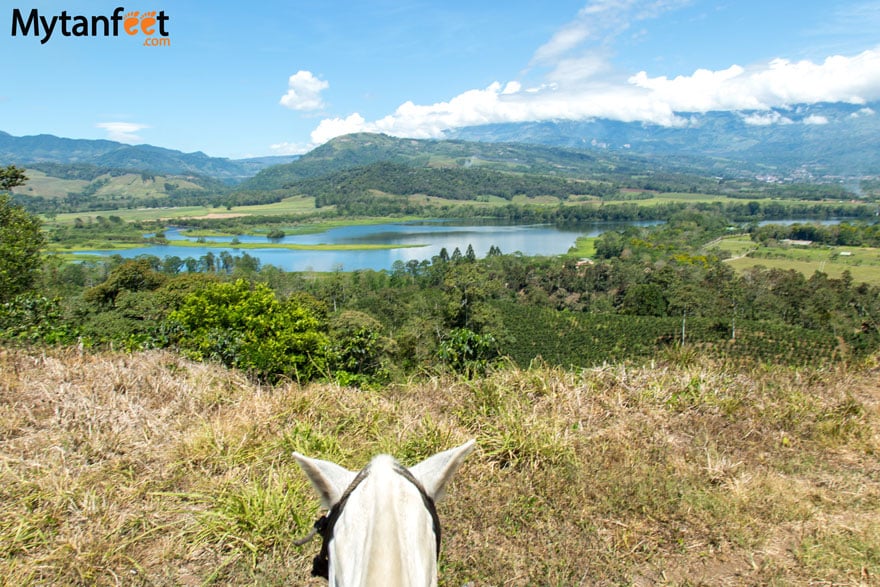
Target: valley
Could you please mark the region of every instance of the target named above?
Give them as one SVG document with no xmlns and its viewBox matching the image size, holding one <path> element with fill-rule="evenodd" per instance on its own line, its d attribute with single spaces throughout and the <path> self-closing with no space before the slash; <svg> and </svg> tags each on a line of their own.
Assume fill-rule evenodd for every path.
<svg viewBox="0 0 880 587">
<path fill-rule="evenodd" d="M 17 581 L 110 585 L 120 575 L 150 584 L 277 584 L 302 581 L 312 552 L 291 540 L 307 532 L 317 505 L 285 455 L 294 450 L 357 465 L 370 453 L 387 449 L 409 463 L 464 437 L 476 437 L 480 452 L 466 466 L 444 519 L 453 537 L 444 547 L 441 572 L 448 584 L 479 582 L 527 584 L 583 582 L 585 558 L 596 581 L 801 583 L 817 576 L 845 584 L 880 573 L 876 547 L 876 369 L 880 344 L 880 235 L 877 182 L 773 182 L 672 168 L 647 159 L 547 147 L 405 140 L 354 134 L 234 184 L 203 176 L 36 163 L 10 197 L 0 194 L 3 237 L 0 263 L 18 263 L 0 279 L 0 392 L 4 494 L 0 528 L 3 575 Z M 503 541 L 495 548 L 479 538 L 486 531 Z M 563 527 L 536 546 L 534 534 Z"/>
<path fill-rule="evenodd" d="M 877 0 L 793 3 L 630 0 L 553 2 L 222 2 L 118 6 L 15 7 L 0 43 L 7 58 L 0 106 L 0 585 L 95 587 L 233 587 L 397 582 L 440 587 L 880 586 L 880 55 Z"/>
</svg>

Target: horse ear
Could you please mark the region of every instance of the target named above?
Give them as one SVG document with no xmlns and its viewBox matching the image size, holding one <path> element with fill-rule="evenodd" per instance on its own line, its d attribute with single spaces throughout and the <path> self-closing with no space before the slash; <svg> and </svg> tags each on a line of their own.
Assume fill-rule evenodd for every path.
<svg viewBox="0 0 880 587">
<path fill-rule="evenodd" d="M 475 440 L 473 439 L 460 446 L 437 454 L 410 468 L 410 472 L 418 479 L 427 493 L 435 502 L 441 500 L 445 494 L 445 487 L 461 465 L 466 457 L 475 447 Z"/>
<path fill-rule="evenodd" d="M 293 455 L 310 480 L 320 497 L 323 507 L 329 509 L 340 500 L 345 491 L 354 479 L 357 474 L 331 462 L 310 458 L 294 451 Z"/>
</svg>

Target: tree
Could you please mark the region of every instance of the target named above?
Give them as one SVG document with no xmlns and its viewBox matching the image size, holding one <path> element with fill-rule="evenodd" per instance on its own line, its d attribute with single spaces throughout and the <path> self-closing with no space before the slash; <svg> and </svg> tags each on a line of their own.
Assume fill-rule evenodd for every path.
<svg viewBox="0 0 880 587">
<path fill-rule="evenodd" d="M 153 267 L 149 259 L 143 258 L 134 260 L 128 260 L 113 269 L 105 282 L 85 291 L 82 298 L 87 302 L 104 307 L 111 307 L 115 305 L 118 297 L 124 292 L 130 292 L 153 291 L 160 287 L 167 279 L 165 275 L 157 272 Z"/>
<path fill-rule="evenodd" d="M 475 251 L 472 245 L 470 244 L 469 244 L 466 251 L 465 255 L 465 259 L 472 262 L 476 260 L 476 256 Z"/>
<path fill-rule="evenodd" d="M 468 329 L 460 328 L 451 330 L 448 335 L 441 343 L 438 356 L 442 361 L 455 371 L 464 374 L 469 377 L 485 374 L 488 368 L 499 355 L 497 340 L 490 334 L 478 334 Z"/>
<path fill-rule="evenodd" d="M 613 231 L 607 231 L 597 238 L 594 245 L 595 249 L 596 257 L 602 259 L 608 259 L 620 256 L 624 249 L 626 244 L 624 237 L 619 232 Z"/>
<path fill-rule="evenodd" d="M 326 326 L 305 303 L 294 299 L 280 301 L 266 284 L 252 285 L 243 280 L 232 283 L 211 284 L 187 296 L 180 308 L 171 313 L 168 319 L 169 329 L 176 333 L 178 344 L 185 353 L 196 360 L 215 360 L 270 380 L 287 377 L 306 382 L 326 372 L 326 352 L 329 342 L 325 332 Z"/>
<path fill-rule="evenodd" d="M 39 219 L 19 206 L 13 204 L 8 193 L 0 193 L 0 304 L 31 288 L 41 264 L 40 250 L 46 241 L 41 231 L 41 223 Z M 27 179 L 22 170 L 11 165 L 0 170 L 0 192 L 7 192 L 15 186 L 22 185 Z"/>
<path fill-rule="evenodd" d="M 487 274 L 477 263 L 459 263 L 451 267 L 445 274 L 441 288 L 446 298 L 445 313 L 448 326 L 452 328 L 465 328 L 480 333 L 487 328 L 498 327 L 497 317 L 487 302 L 502 295 L 505 286 L 495 277 Z"/>
<path fill-rule="evenodd" d="M 23 169 L 11 165 L 4 168 L 0 168 L 0 192 L 10 192 L 15 187 L 23 185 L 28 179 L 25 174 Z"/>
<path fill-rule="evenodd" d="M 394 342 L 381 335 L 382 326 L 380 322 L 368 314 L 359 311 L 345 310 L 332 318 L 330 322 L 330 360 L 336 379 L 344 384 L 359 384 L 375 378 L 381 378 L 387 374 L 386 362 L 394 348 Z"/>
</svg>

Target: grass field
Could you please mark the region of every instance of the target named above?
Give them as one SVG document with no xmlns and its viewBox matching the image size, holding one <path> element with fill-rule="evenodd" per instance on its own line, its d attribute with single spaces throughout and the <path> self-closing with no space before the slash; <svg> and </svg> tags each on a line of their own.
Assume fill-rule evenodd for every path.
<svg viewBox="0 0 880 587">
<path fill-rule="evenodd" d="M 868 364 L 819 370 L 725 365 L 680 353 L 661 357 L 649 366 L 611 365 L 575 373 L 539 366 L 526 370 L 507 368 L 471 381 L 443 375 L 371 391 L 322 384 L 265 386 L 216 365 L 193 363 L 167 352 L 89 354 L 74 350 L 0 350 L 0 574 L 7 585 L 327 585 L 307 575 L 319 544 L 296 545 L 318 514 L 318 501 L 290 454 L 297 451 L 359 469 L 377 452 L 390 452 L 408 464 L 474 437 L 478 443 L 438 507 L 444 530 L 440 585 L 805 585 L 869 585 L 880 576 L 880 392 L 876 356 Z"/>
<path fill-rule="evenodd" d="M 68 180 L 52 177 L 47 175 L 43 172 L 31 169 L 27 169 L 26 173 L 28 180 L 24 186 L 14 188 L 12 192 L 27 196 L 37 196 L 47 198 L 58 198 L 63 197 L 68 193 L 80 193 L 90 182 L 83 180 Z"/>
<path fill-rule="evenodd" d="M 109 203 L 116 199 L 135 200 L 144 198 L 163 197 L 167 195 L 165 184 L 170 184 L 182 189 L 203 190 L 204 188 L 182 177 L 165 176 L 159 175 L 145 178 L 141 173 L 130 173 L 113 176 L 106 174 L 100 176 L 93 181 L 66 179 L 49 176 L 43 172 L 31 169 L 26 169 L 28 180 L 24 186 L 18 187 L 14 191 L 23 195 L 51 198 L 65 198 L 69 193 L 78 194 L 93 183 L 96 189 L 90 197 L 95 201 Z"/>
<path fill-rule="evenodd" d="M 189 218 L 218 218 L 251 215 L 286 215 L 309 214 L 316 211 L 314 197 L 293 196 L 276 203 L 263 205 L 223 207 L 209 207 L 203 206 L 168 208 L 146 208 L 111 210 L 85 213 L 71 213 L 59 214 L 51 221 L 63 224 L 72 224 L 77 217 L 84 220 L 90 217 L 114 215 L 128 221 L 146 221 Z M 477 201 L 452 200 L 421 195 L 408 196 L 410 201 L 417 204 L 429 204 L 437 206 L 454 206 L 464 204 L 492 207 L 503 206 L 513 203 L 519 205 L 532 205 L 557 206 L 561 203 L 558 198 L 550 196 L 532 197 L 517 196 L 510 201 L 494 196 L 488 196 Z M 721 196 L 694 194 L 664 194 L 652 199 L 636 201 L 641 205 L 647 203 L 727 201 L 731 199 Z M 576 198 L 564 204 L 569 205 L 581 205 L 593 199 Z M 334 207 L 328 207 L 323 210 L 332 211 Z"/>
<path fill-rule="evenodd" d="M 731 202 L 742 202 L 743 200 L 720 195 L 692 193 L 677 193 L 673 192 L 663 193 L 657 192 L 653 197 L 646 199 L 632 200 L 632 202 L 642 206 L 650 206 L 678 202 L 690 203 Z"/>
<path fill-rule="evenodd" d="M 854 281 L 880 285 L 880 249 L 868 247 L 848 247 L 814 246 L 804 247 L 780 245 L 776 246 L 760 246 L 747 236 L 737 236 L 720 240 L 711 247 L 731 254 L 730 265 L 738 270 L 742 270 L 756 266 L 799 271 L 808 277 L 817 271 L 823 272 L 834 278 L 840 278 L 844 271 L 849 271 Z"/>
<path fill-rule="evenodd" d="M 226 218 L 238 216 L 257 215 L 286 215 L 307 214 L 315 211 L 314 198 L 298 196 L 285 199 L 278 203 L 248 206 L 218 207 L 197 206 L 168 208 L 144 208 L 126 209 L 81 213 L 71 213 L 59 214 L 52 219 L 50 223 L 71 224 L 78 218 L 85 220 L 99 216 L 115 215 L 128 222 L 141 221 L 173 220 L 187 218 Z"/>
<path fill-rule="evenodd" d="M 591 258 L 595 256 L 595 244 L 597 237 L 578 237 L 574 246 L 570 248 L 566 255 L 581 258 Z"/>
</svg>

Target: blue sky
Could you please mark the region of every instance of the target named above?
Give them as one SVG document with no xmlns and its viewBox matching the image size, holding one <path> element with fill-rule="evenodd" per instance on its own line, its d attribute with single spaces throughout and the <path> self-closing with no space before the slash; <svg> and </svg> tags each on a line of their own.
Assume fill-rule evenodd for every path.
<svg viewBox="0 0 880 587">
<path fill-rule="evenodd" d="M 866 103 L 880 99 L 880 0 L 829 1 L 561 0 L 545 3 L 521 0 L 367 1 L 363 2 L 277 0 L 249 3 L 237 1 L 142 0 L 137 4 L 91 1 L 4 0 L 0 15 L 0 51 L 7 66 L 0 90 L 0 129 L 17 136 L 46 133 L 75 138 L 106 138 L 229 157 L 300 153 L 345 132 L 370 131 L 422 138 L 441 137 L 444 129 L 489 122 L 602 117 L 669 125 L 688 125 L 686 113 L 716 110 L 752 111 L 748 122 L 773 123 L 767 109 L 820 101 Z M 143 46 L 159 32 L 112 36 L 62 36 L 60 23 L 45 44 L 34 33 L 11 35 L 14 8 L 26 18 L 34 8 L 43 17 L 112 15 L 117 6 L 128 12 L 165 12 L 169 46 Z"/>
</svg>

